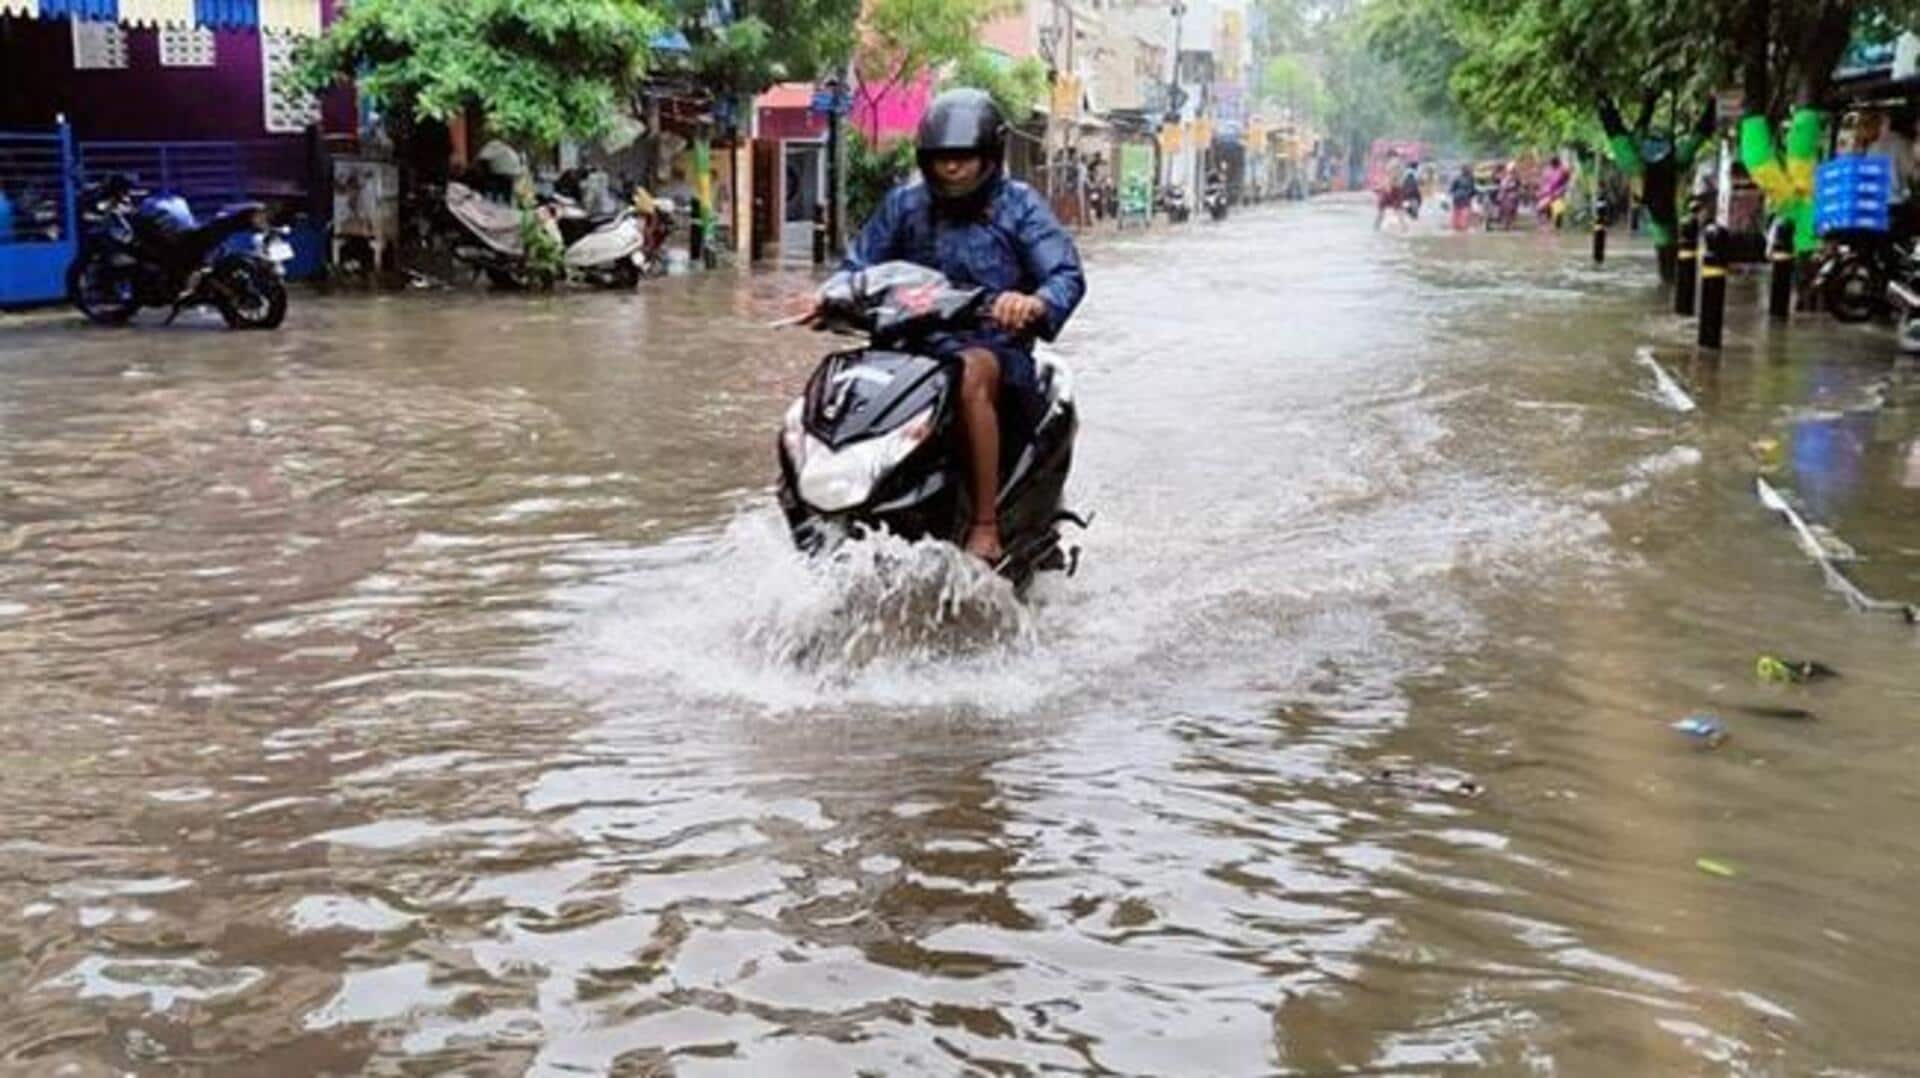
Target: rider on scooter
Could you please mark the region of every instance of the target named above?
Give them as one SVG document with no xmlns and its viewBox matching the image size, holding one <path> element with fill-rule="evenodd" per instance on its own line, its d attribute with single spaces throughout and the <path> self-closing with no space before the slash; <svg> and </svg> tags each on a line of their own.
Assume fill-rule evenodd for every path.
<svg viewBox="0 0 1920 1078">
<path fill-rule="evenodd" d="M 932 354 L 962 363 L 959 412 L 967 448 L 972 519 L 965 542 L 965 551 L 993 563 L 1003 556 L 997 514 L 1000 457 L 999 402 L 1006 399 L 1022 417 L 1040 393 L 1031 349 L 1035 339 L 1054 340 L 1083 297 L 1086 287 L 1077 249 L 1044 200 L 1027 185 L 1002 174 L 1007 126 L 992 98 L 977 89 L 946 91 L 931 103 L 918 129 L 917 158 L 922 182 L 894 188 L 854 241 L 841 269 L 857 270 L 891 260 L 906 260 L 937 269 L 956 285 L 996 292 L 980 329 L 934 335 L 925 345 Z"/>
</svg>

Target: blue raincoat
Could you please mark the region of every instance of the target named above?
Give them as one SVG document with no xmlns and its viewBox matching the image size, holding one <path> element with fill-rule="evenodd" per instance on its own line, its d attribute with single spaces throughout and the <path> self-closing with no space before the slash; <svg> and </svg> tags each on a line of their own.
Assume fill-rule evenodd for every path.
<svg viewBox="0 0 1920 1078">
<path fill-rule="evenodd" d="M 986 210 L 975 220 L 961 220 L 933 213 L 931 193 L 923 182 L 894 188 L 865 225 L 841 266 L 852 271 L 891 260 L 905 260 L 938 269 L 958 286 L 1030 293 L 1042 300 L 1047 310 L 1037 327 L 1038 337 L 1053 341 L 1084 297 L 1086 286 L 1077 249 L 1044 200 L 1025 183 L 996 176 Z M 1032 390 L 1035 386 L 1030 334 L 1016 336 L 990 326 L 928 342 L 940 353 L 955 353 L 966 347 L 985 346 L 996 354 L 1004 382 Z"/>
</svg>

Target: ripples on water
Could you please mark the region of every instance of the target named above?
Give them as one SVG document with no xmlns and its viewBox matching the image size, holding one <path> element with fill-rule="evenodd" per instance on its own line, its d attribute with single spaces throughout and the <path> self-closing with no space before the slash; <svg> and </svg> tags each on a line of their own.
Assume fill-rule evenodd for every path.
<svg viewBox="0 0 1920 1078">
<path fill-rule="evenodd" d="M 769 284 L 667 283 L 677 306 L 641 320 L 617 303 L 315 304 L 286 355 L 205 357 L 239 338 L 151 334 L 138 362 L 112 353 L 129 335 L 44 336 L 72 369 L 31 371 L 7 393 L 0 624 L 7 873 L 0 885 L 0 1055 L 11 1068 L 252 1069 L 266 1073 L 1257 1073 L 1373 1069 L 1676 1073 L 1793 1059 L 1803 1025 L 1773 962 L 1750 977 L 1729 966 L 1739 933 L 1702 927 L 1722 901 L 1774 931 L 1758 883 L 1706 892 L 1690 827 L 1704 757 L 1663 752 L 1667 679 L 1629 581 L 1677 544 L 1658 516 L 1709 468 L 1706 431 L 1662 429 L 1627 358 L 1559 357 L 1492 389 L 1483 341 L 1535 349 L 1552 327 L 1508 329 L 1516 298 L 1546 298 L 1552 322 L 1590 278 L 1540 275 L 1541 254 L 1516 242 L 1454 260 L 1417 240 L 1356 245 L 1338 205 L 1108 246 L 1096 256 L 1096 297 L 1067 340 L 1087 416 L 1073 500 L 1099 512 L 1079 578 L 1047 583 L 1028 607 L 948 551 L 879 541 L 826 568 L 795 556 L 767 496 L 773 425 L 811 354 L 748 329 L 779 299 Z M 1828 929 L 1863 947 L 1860 914 Z"/>
</svg>

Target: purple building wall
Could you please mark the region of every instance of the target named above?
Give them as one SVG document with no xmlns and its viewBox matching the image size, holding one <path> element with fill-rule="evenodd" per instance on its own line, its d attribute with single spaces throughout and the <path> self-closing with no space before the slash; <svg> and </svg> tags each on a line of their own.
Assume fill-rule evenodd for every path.
<svg viewBox="0 0 1920 1078">
<path fill-rule="evenodd" d="M 250 177 L 268 187 L 304 185 L 307 165 L 304 136 L 269 133 L 266 129 L 261 44 L 256 30 L 217 31 L 214 68 L 161 67 L 158 30 L 128 27 L 128 69 L 75 71 L 70 24 L 63 20 L 0 18 L 0 70 L 6 73 L 0 89 L 0 129 L 46 129 L 65 113 L 79 140 L 220 140 L 247 143 Z M 344 90 L 328 94 L 323 103 L 323 127 L 327 132 L 353 133 L 357 125 L 353 95 Z"/>
</svg>

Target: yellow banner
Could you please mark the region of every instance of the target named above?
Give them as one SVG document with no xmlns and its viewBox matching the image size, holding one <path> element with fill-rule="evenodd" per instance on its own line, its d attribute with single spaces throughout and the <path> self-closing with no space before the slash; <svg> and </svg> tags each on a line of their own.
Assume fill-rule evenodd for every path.
<svg viewBox="0 0 1920 1078">
<path fill-rule="evenodd" d="M 1052 87 L 1051 108 L 1054 119 L 1071 119 L 1077 117 L 1080 111 L 1081 93 L 1081 84 L 1077 78 L 1069 74 L 1061 74 Z"/>
<path fill-rule="evenodd" d="M 1166 154 L 1178 153 L 1183 145 L 1183 134 L 1181 125 L 1167 124 L 1160 129 L 1159 138 L 1162 152 Z"/>
<path fill-rule="evenodd" d="M 1211 145 L 1213 138 L 1213 124 L 1211 119 L 1203 118 L 1196 121 L 1193 126 L 1194 141 L 1196 146 L 1200 148 L 1205 148 Z"/>
</svg>

